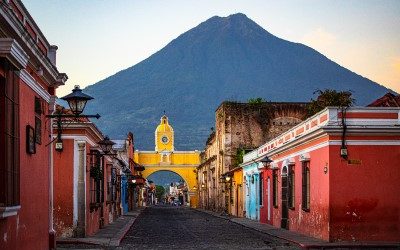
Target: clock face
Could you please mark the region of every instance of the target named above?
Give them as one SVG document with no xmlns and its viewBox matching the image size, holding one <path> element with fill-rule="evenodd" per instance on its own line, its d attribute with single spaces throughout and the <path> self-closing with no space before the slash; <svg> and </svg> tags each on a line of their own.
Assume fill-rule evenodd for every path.
<svg viewBox="0 0 400 250">
<path fill-rule="evenodd" d="M 169 140 L 168 137 L 164 135 L 164 137 L 163 135 L 161 139 L 162 143 L 166 144 L 167 143 L 168 143 Z"/>
</svg>

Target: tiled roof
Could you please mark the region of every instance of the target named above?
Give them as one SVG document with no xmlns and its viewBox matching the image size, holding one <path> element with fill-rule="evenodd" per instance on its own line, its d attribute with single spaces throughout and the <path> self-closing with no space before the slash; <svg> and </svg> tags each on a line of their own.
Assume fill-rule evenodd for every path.
<svg viewBox="0 0 400 250">
<path fill-rule="evenodd" d="M 65 121 L 74 122 L 72 121 L 79 122 L 90 122 L 90 120 L 88 118 L 84 117 L 63 117 L 62 120 Z M 55 114 L 59 113 L 60 111 L 62 114 L 66 114 L 71 115 L 73 114 L 71 110 L 69 109 L 67 109 L 62 106 L 57 104 Z"/>
<path fill-rule="evenodd" d="M 400 107 L 400 95 L 397 95 L 397 96 L 391 93 L 390 93 L 385 94 L 385 95 L 371 103 L 372 104 L 366 105 L 369 107 Z"/>
</svg>

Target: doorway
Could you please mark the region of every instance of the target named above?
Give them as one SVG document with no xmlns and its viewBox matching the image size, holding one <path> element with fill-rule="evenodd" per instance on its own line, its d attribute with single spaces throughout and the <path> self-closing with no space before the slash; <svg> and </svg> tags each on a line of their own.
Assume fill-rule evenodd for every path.
<svg viewBox="0 0 400 250">
<path fill-rule="evenodd" d="M 281 173 L 282 181 L 282 191 L 281 193 L 282 207 L 281 228 L 288 229 L 289 229 L 288 220 L 288 177 L 287 170 L 288 170 L 287 166 L 284 166 L 282 169 L 282 175 Z"/>
</svg>

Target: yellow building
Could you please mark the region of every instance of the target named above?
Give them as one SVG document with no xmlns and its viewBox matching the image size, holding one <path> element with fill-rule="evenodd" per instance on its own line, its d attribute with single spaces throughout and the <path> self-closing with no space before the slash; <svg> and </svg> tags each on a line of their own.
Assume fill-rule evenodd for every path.
<svg viewBox="0 0 400 250">
<path fill-rule="evenodd" d="M 191 206 L 196 207 L 197 205 L 197 191 L 196 168 L 200 163 L 200 153 L 198 150 L 192 151 L 175 151 L 174 144 L 174 131 L 168 120 L 168 116 L 163 115 L 160 122 L 155 131 L 155 151 L 135 151 L 134 156 L 134 161 L 139 164 L 145 166 L 145 169 L 142 173 L 143 177 L 145 178 L 158 171 L 170 171 L 175 173 L 182 177 L 182 178 L 186 183 L 188 187 L 188 196 Z"/>
</svg>

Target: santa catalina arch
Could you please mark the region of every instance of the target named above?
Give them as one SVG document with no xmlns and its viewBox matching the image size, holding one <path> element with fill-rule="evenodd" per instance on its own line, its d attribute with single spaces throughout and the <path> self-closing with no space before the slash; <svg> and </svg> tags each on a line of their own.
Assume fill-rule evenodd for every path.
<svg viewBox="0 0 400 250">
<path fill-rule="evenodd" d="M 168 120 L 168 116 L 163 115 L 160 122 L 155 131 L 155 151 L 144 151 L 136 150 L 134 156 L 134 161 L 146 168 L 142 173 L 143 177 L 146 178 L 152 174 L 159 171 L 171 171 L 181 176 L 188 186 L 189 196 L 189 200 L 192 207 L 197 205 L 196 193 L 197 187 L 196 172 L 196 168 L 200 163 L 200 151 L 196 150 L 192 151 L 175 151 L 174 146 L 174 131 Z"/>
</svg>

